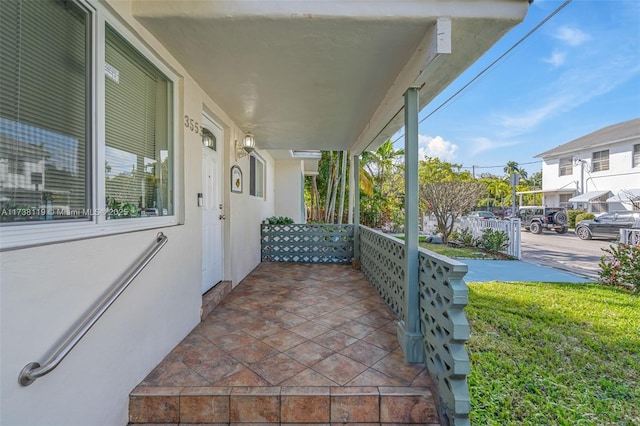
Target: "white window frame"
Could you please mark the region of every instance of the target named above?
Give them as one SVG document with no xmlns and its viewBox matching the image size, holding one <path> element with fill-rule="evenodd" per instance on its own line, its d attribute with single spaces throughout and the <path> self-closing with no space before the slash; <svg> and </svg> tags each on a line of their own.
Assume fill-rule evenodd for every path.
<svg viewBox="0 0 640 426">
<path fill-rule="evenodd" d="M 640 144 L 634 144 L 632 150 L 632 168 L 640 167 Z"/>
<path fill-rule="evenodd" d="M 106 212 L 105 145 L 105 42 L 105 26 L 108 24 L 161 72 L 165 75 L 172 84 L 172 96 L 169 116 L 172 121 L 170 125 L 170 144 L 172 167 L 173 214 L 169 216 L 161 216 L 108 220 L 104 214 L 95 214 L 85 221 L 76 220 L 33 224 L 8 223 L 0 227 L 0 250 L 29 247 L 50 243 L 68 241 L 177 225 L 178 224 L 180 192 L 178 177 L 177 148 L 179 121 L 178 113 L 179 91 L 179 77 L 131 31 L 114 16 L 101 3 L 90 0 L 76 0 L 78 4 L 87 9 L 90 14 L 91 36 L 90 48 L 91 66 L 91 140 L 87 142 L 87 147 L 92 151 L 91 159 L 88 164 L 91 193 L 91 209 L 97 213 Z"/>
<path fill-rule="evenodd" d="M 255 152 L 250 155 L 256 163 L 256 173 L 252 176 L 250 170 L 249 177 L 249 195 L 253 197 L 261 199 L 265 199 L 266 189 L 266 162 L 258 155 Z M 258 170 L 257 164 L 260 163 L 262 167 L 262 174 L 261 178 L 262 194 L 257 196 L 257 188 L 258 186 L 256 180 L 257 175 L 258 177 L 257 168 Z M 253 183 L 255 190 L 256 194 L 251 194 L 251 186 Z"/>
<path fill-rule="evenodd" d="M 592 172 L 601 172 L 610 170 L 610 152 L 607 148 L 607 150 L 596 151 L 592 153 Z M 606 167 L 605 169 L 602 165 L 605 161 L 602 157 L 603 153 L 606 153 Z M 595 158 L 596 154 L 600 154 L 598 159 Z M 598 169 L 596 169 L 596 165 L 598 165 Z"/>
<path fill-rule="evenodd" d="M 571 157 L 565 157 L 559 159 L 559 176 L 571 176 L 573 173 L 573 161 Z M 563 173 L 563 171 L 567 171 L 568 168 L 568 173 Z M 567 161 L 568 159 L 568 163 L 567 165 Z"/>
</svg>

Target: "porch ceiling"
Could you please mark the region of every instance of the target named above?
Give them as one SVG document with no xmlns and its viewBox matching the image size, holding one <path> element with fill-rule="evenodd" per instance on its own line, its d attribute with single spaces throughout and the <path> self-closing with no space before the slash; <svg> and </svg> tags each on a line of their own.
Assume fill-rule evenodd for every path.
<svg viewBox="0 0 640 426">
<path fill-rule="evenodd" d="M 134 15 L 184 66 L 187 71 L 244 131 L 253 131 L 260 149 L 305 149 L 362 151 L 376 148 L 402 126 L 402 95 L 409 86 L 422 86 L 419 105 L 424 106 L 512 27 L 522 20 L 527 10 L 528 0 L 450 1 L 436 0 L 380 1 L 199 1 L 133 0 L 132 8 Z M 438 38 L 436 22 L 440 16 L 450 18 L 452 54 L 435 55 Z"/>
</svg>

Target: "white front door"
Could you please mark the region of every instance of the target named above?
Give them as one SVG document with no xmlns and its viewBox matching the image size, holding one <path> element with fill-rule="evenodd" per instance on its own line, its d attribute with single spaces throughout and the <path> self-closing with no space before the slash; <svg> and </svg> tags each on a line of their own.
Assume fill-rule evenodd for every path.
<svg viewBox="0 0 640 426">
<path fill-rule="evenodd" d="M 204 127 L 203 131 L 205 135 L 213 136 L 213 142 L 209 142 L 209 146 L 202 146 L 202 242 L 202 290 L 203 294 L 213 287 L 223 279 L 223 236 L 222 231 L 223 209 L 221 191 L 222 187 L 219 160 L 222 156 L 219 150 L 222 146 L 222 130 L 204 116 L 203 121 Z"/>
</svg>

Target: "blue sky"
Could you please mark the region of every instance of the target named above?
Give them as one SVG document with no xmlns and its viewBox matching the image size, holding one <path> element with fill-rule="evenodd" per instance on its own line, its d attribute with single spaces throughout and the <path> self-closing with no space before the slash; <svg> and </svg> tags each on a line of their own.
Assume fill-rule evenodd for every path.
<svg viewBox="0 0 640 426">
<path fill-rule="evenodd" d="M 640 117 L 640 0 L 574 0 L 452 101 L 420 124 L 420 153 L 469 167 L 476 165 L 476 174 L 485 172 L 502 175 L 502 167 L 510 160 L 520 163 L 530 174 L 541 170 L 540 160 L 535 155 L 609 125 Z M 525 19 L 420 112 L 419 119 L 423 119 L 560 6 L 564 1 L 536 0 L 530 7 Z M 399 149 L 404 143 L 402 130 L 392 138 Z"/>
</svg>

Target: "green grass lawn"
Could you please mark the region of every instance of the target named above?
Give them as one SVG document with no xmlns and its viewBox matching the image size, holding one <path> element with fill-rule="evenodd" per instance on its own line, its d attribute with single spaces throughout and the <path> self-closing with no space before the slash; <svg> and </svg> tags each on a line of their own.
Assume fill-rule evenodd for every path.
<svg viewBox="0 0 640 426">
<path fill-rule="evenodd" d="M 464 259 L 504 259 L 505 256 L 483 252 L 482 250 L 474 247 L 452 247 L 445 244 L 433 244 L 420 241 L 419 246 L 421 247 L 439 254 L 453 258 Z"/>
<path fill-rule="evenodd" d="M 640 425 L 640 298 L 618 289 L 592 284 L 507 283 L 469 283 L 469 304 L 465 310 L 471 327 L 471 338 L 468 345 L 471 362 L 469 385 L 471 396 L 471 422 L 475 425 Z"/>
</svg>

